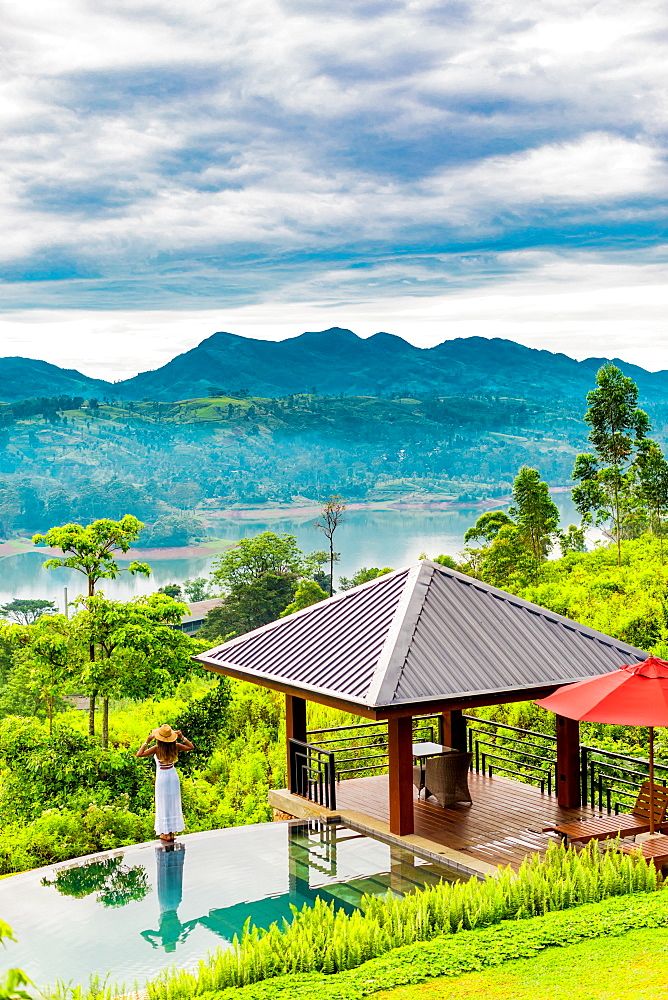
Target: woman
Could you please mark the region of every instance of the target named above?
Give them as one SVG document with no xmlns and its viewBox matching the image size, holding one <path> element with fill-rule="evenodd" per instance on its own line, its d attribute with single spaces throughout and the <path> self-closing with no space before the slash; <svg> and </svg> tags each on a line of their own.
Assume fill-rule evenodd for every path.
<svg viewBox="0 0 668 1000">
<path fill-rule="evenodd" d="M 174 767 L 179 751 L 192 751 L 195 746 L 179 731 L 174 731 L 169 724 L 164 724 L 149 733 L 148 738 L 136 754 L 137 757 L 154 756 L 156 768 L 155 793 L 155 831 L 163 842 L 173 842 L 175 834 L 183 831 L 185 825 L 182 812 L 179 776 Z M 155 745 L 149 746 L 151 739 L 156 739 Z M 177 742 L 180 738 L 184 742 Z"/>
</svg>

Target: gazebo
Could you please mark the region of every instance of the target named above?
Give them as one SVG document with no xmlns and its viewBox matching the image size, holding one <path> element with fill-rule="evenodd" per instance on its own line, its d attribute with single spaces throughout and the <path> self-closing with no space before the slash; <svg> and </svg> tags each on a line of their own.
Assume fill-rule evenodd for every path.
<svg viewBox="0 0 668 1000">
<path fill-rule="evenodd" d="M 286 740 L 307 744 L 306 703 L 309 699 L 372 720 L 387 720 L 389 829 L 396 836 L 412 835 L 414 828 L 412 718 L 439 713 L 443 744 L 466 750 L 466 722 L 462 714 L 472 707 L 542 698 L 559 686 L 608 672 L 626 663 L 644 660 L 646 652 L 435 562 L 424 560 L 409 568 L 393 572 L 252 631 L 194 657 L 207 669 L 251 682 L 286 694 Z M 579 723 L 557 716 L 557 798 L 560 807 L 572 808 L 580 805 Z"/>
</svg>

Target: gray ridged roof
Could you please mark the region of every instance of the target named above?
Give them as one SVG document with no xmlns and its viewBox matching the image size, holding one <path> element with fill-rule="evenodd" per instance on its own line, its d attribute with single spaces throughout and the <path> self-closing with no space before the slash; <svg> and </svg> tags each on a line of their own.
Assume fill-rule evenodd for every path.
<svg viewBox="0 0 668 1000">
<path fill-rule="evenodd" d="M 645 652 L 441 565 L 424 560 L 410 569 L 398 570 L 242 636 L 196 657 L 201 663 L 263 683 L 262 679 L 304 691 L 322 694 L 375 709 L 427 701 L 517 692 L 584 679 L 645 658 Z"/>
</svg>

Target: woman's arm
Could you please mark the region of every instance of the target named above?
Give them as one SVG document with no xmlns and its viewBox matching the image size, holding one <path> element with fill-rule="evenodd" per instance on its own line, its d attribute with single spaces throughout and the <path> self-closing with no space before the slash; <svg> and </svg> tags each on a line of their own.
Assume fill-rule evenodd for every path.
<svg viewBox="0 0 668 1000">
<path fill-rule="evenodd" d="M 136 757 L 146 757 L 154 754 L 157 748 L 155 745 L 149 748 L 149 744 L 152 738 L 152 733 L 149 733 L 148 737 L 144 743 L 139 749 L 136 754 Z"/>
<path fill-rule="evenodd" d="M 176 735 L 184 742 L 177 742 L 177 749 L 180 751 L 190 751 L 194 750 L 194 746 L 183 734 L 179 729 Z"/>
</svg>

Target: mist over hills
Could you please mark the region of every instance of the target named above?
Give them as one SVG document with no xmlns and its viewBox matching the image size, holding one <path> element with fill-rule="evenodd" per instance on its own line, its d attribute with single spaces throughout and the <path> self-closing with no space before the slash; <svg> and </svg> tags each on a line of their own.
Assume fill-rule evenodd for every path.
<svg viewBox="0 0 668 1000">
<path fill-rule="evenodd" d="M 349 330 L 337 327 L 276 342 L 252 339 L 219 331 L 163 366 L 118 383 L 110 383 L 41 361 L 22 358 L 0 358 L 0 399 L 7 402 L 29 397 L 63 394 L 135 400 L 148 399 L 167 402 L 208 395 L 211 388 L 233 393 L 241 389 L 254 396 L 276 397 L 315 390 L 318 394 L 385 395 L 389 394 L 494 395 L 550 400 L 583 399 L 593 385 L 596 371 L 608 358 L 590 358 L 579 362 L 563 354 L 529 348 L 509 340 L 474 337 L 448 340 L 431 348 L 420 349 L 397 336 L 380 332 L 364 340 Z M 668 393 L 668 371 L 652 373 L 617 359 L 610 359 L 638 384 L 641 398 L 662 401 Z"/>
</svg>

